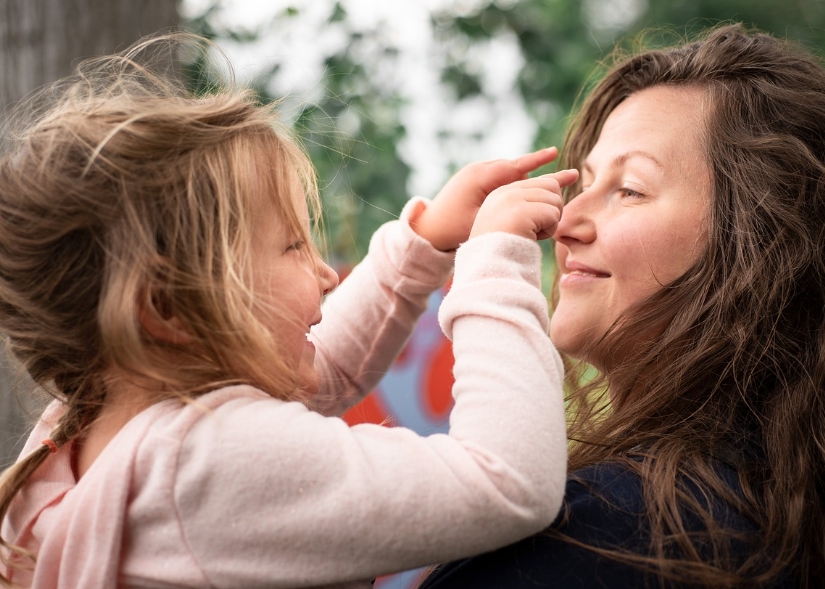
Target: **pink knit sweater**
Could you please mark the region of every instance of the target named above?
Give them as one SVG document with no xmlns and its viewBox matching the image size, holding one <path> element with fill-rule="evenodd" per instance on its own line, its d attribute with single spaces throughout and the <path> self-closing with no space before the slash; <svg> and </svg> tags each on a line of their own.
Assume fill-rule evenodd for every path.
<svg viewBox="0 0 825 589">
<path fill-rule="evenodd" d="M 566 460 L 561 363 L 547 336 L 547 307 L 539 286 L 540 251 L 536 243 L 503 233 L 477 237 L 458 249 L 453 287 L 440 308 L 440 322 L 454 344 L 456 385 L 449 433 L 422 437 L 407 429 L 364 425 L 349 427 L 336 415 L 373 388 L 404 343 L 432 291 L 448 278 L 453 257 L 436 251 L 402 220 L 385 225 L 374 237 L 367 258 L 325 303 L 324 320 L 313 334 L 323 386 L 315 412 L 300 403 L 279 401 L 252 387 L 236 386 L 213 391 L 189 405 L 167 400 L 142 411 L 115 436 L 79 482 L 72 472 L 69 445 L 50 456 L 15 500 L 2 529 L 3 537 L 38 554 L 34 573 L 14 571 L 14 581 L 40 589 L 215 587 L 225 588 L 366 587 L 374 576 L 484 552 L 534 533 L 551 523 L 560 506 L 565 482 Z M 54 402 L 43 415 L 22 453 L 29 453 L 47 436 L 64 407 Z"/>
</svg>

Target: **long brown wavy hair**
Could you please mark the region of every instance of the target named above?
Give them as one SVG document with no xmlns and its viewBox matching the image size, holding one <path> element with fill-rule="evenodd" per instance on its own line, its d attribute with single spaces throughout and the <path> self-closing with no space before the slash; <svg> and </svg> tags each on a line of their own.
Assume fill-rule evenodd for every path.
<svg viewBox="0 0 825 589">
<path fill-rule="evenodd" d="M 81 63 L 74 77 L 63 80 L 28 100 L 4 130 L 0 167 L 0 328 L 11 352 L 37 384 L 68 407 L 51 436 L 58 447 L 76 438 L 94 421 L 106 397 L 106 374 L 109 368 L 156 384 L 165 396 L 187 400 L 210 389 L 233 383 L 249 383 L 283 399 L 300 398 L 296 376 L 277 353 L 278 344 L 254 314 L 249 250 L 253 203 L 268 198 L 293 234 L 313 243 L 294 203 L 295 174 L 302 180 L 311 213 L 317 218 L 319 204 L 313 169 L 306 155 L 279 122 L 274 105 L 261 105 L 253 93 L 227 82 L 199 95 L 190 92 L 183 74 L 192 60 L 218 52 L 203 39 L 181 33 L 145 39 L 123 53 Z M 0 521 L 16 494 L 50 453 L 44 445 L 5 471 L 0 479 Z M 136 311 L 140 302 L 164 318 L 175 317 L 192 337 L 192 343 L 177 345 L 154 338 L 139 324 Z M 0 538 L 4 561 L 23 552 Z M 10 581 L 0 573 L 0 586 Z"/>
<path fill-rule="evenodd" d="M 703 140 L 713 185 L 707 245 L 699 259 L 683 276 L 627 311 L 598 343 L 601 357 L 614 359 L 595 380 L 572 388 L 570 470 L 605 461 L 619 462 L 641 476 L 651 536 L 646 554 L 594 549 L 653 572 L 661 578 L 711 587 L 758 586 L 790 571 L 800 587 L 818 586 L 825 577 L 825 68 L 815 56 L 791 43 L 735 25 L 724 25 L 680 46 L 620 57 L 584 101 L 568 133 L 561 167 L 578 167 L 595 144 L 606 118 L 617 105 L 635 92 L 658 85 L 704 87 L 709 103 Z M 720 498 L 757 525 L 760 533 L 748 539 L 749 557 L 739 562 L 730 557 L 730 542 L 741 538 L 715 520 L 703 496 Z M 720 478 L 714 461 L 735 465 L 742 488 L 741 496 Z M 708 532 L 699 535 L 686 529 L 685 512 L 697 513 Z M 568 362 L 576 383 L 585 367 Z M 651 337 L 650 325 L 663 326 Z M 626 341 L 643 342 L 629 350 Z M 566 198 L 576 197 L 575 185 Z"/>
</svg>

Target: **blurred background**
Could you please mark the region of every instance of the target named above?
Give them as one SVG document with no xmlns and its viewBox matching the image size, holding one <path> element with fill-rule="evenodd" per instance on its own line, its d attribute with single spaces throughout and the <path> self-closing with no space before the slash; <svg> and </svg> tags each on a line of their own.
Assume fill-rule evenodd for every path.
<svg viewBox="0 0 825 589">
<path fill-rule="evenodd" d="M 213 39 L 234 65 L 235 79 L 256 89 L 263 100 L 280 100 L 283 115 L 303 140 L 317 168 L 323 201 L 329 256 L 342 276 L 365 255 L 371 234 L 382 223 L 395 218 L 411 194 L 433 197 L 452 172 L 471 161 L 516 156 L 535 148 L 561 144 L 565 127 L 579 91 L 598 78 L 602 63 L 618 43 L 625 47 L 667 44 L 720 21 L 738 21 L 802 43 L 821 55 L 825 46 L 825 0 L 398 0 L 0 0 L 0 110 L 6 110 L 35 88 L 68 74 L 79 59 L 123 49 L 142 35 L 174 27 L 191 30 Z M 351 423 L 370 422 L 405 425 L 425 434 L 444 430 L 450 407 L 452 353 L 436 322 L 436 310 L 444 292 L 438 292 L 407 348 L 376 391 L 344 417 Z M 37 409 L 21 401 L 28 386 L 5 359 L 0 359 L 0 467 L 12 461 Z M 196 87 L 229 75 L 210 63 L 195 63 L 191 82 Z M 403 589 L 413 585 L 417 572 L 379 579 L 379 589 Z M 547 255 L 546 289 L 552 280 L 552 259 Z"/>
</svg>

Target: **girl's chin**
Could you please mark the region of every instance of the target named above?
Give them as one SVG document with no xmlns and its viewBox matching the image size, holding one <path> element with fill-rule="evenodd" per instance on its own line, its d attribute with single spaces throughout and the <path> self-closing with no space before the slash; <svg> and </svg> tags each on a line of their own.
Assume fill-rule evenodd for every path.
<svg viewBox="0 0 825 589">
<path fill-rule="evenodd" d="M 320 377 L 314 365 L 301 364 L 303 365 L 299 368 L 298 379 L 299 385 L 301 390 L 311 395 L 314 395 L 318 393 L 320 389 Z"/>
</svg>

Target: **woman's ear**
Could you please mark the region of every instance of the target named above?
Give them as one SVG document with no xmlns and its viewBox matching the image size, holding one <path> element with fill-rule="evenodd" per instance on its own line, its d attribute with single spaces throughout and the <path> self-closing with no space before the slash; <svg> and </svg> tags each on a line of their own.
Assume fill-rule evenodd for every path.
<svg viewBox="0 0 825 589">
<path fill-rule="evenodd" d="M 194 341 L 194 337 L 179 318 L 173 314 L 165 294 L 158 292 L 154 292 L 149 295 L 140 296 L 137 305 L 137 311 L 138 321 L 148 334 L 160 341 L 177 345 L 188 345 Z"/>
</svg>

